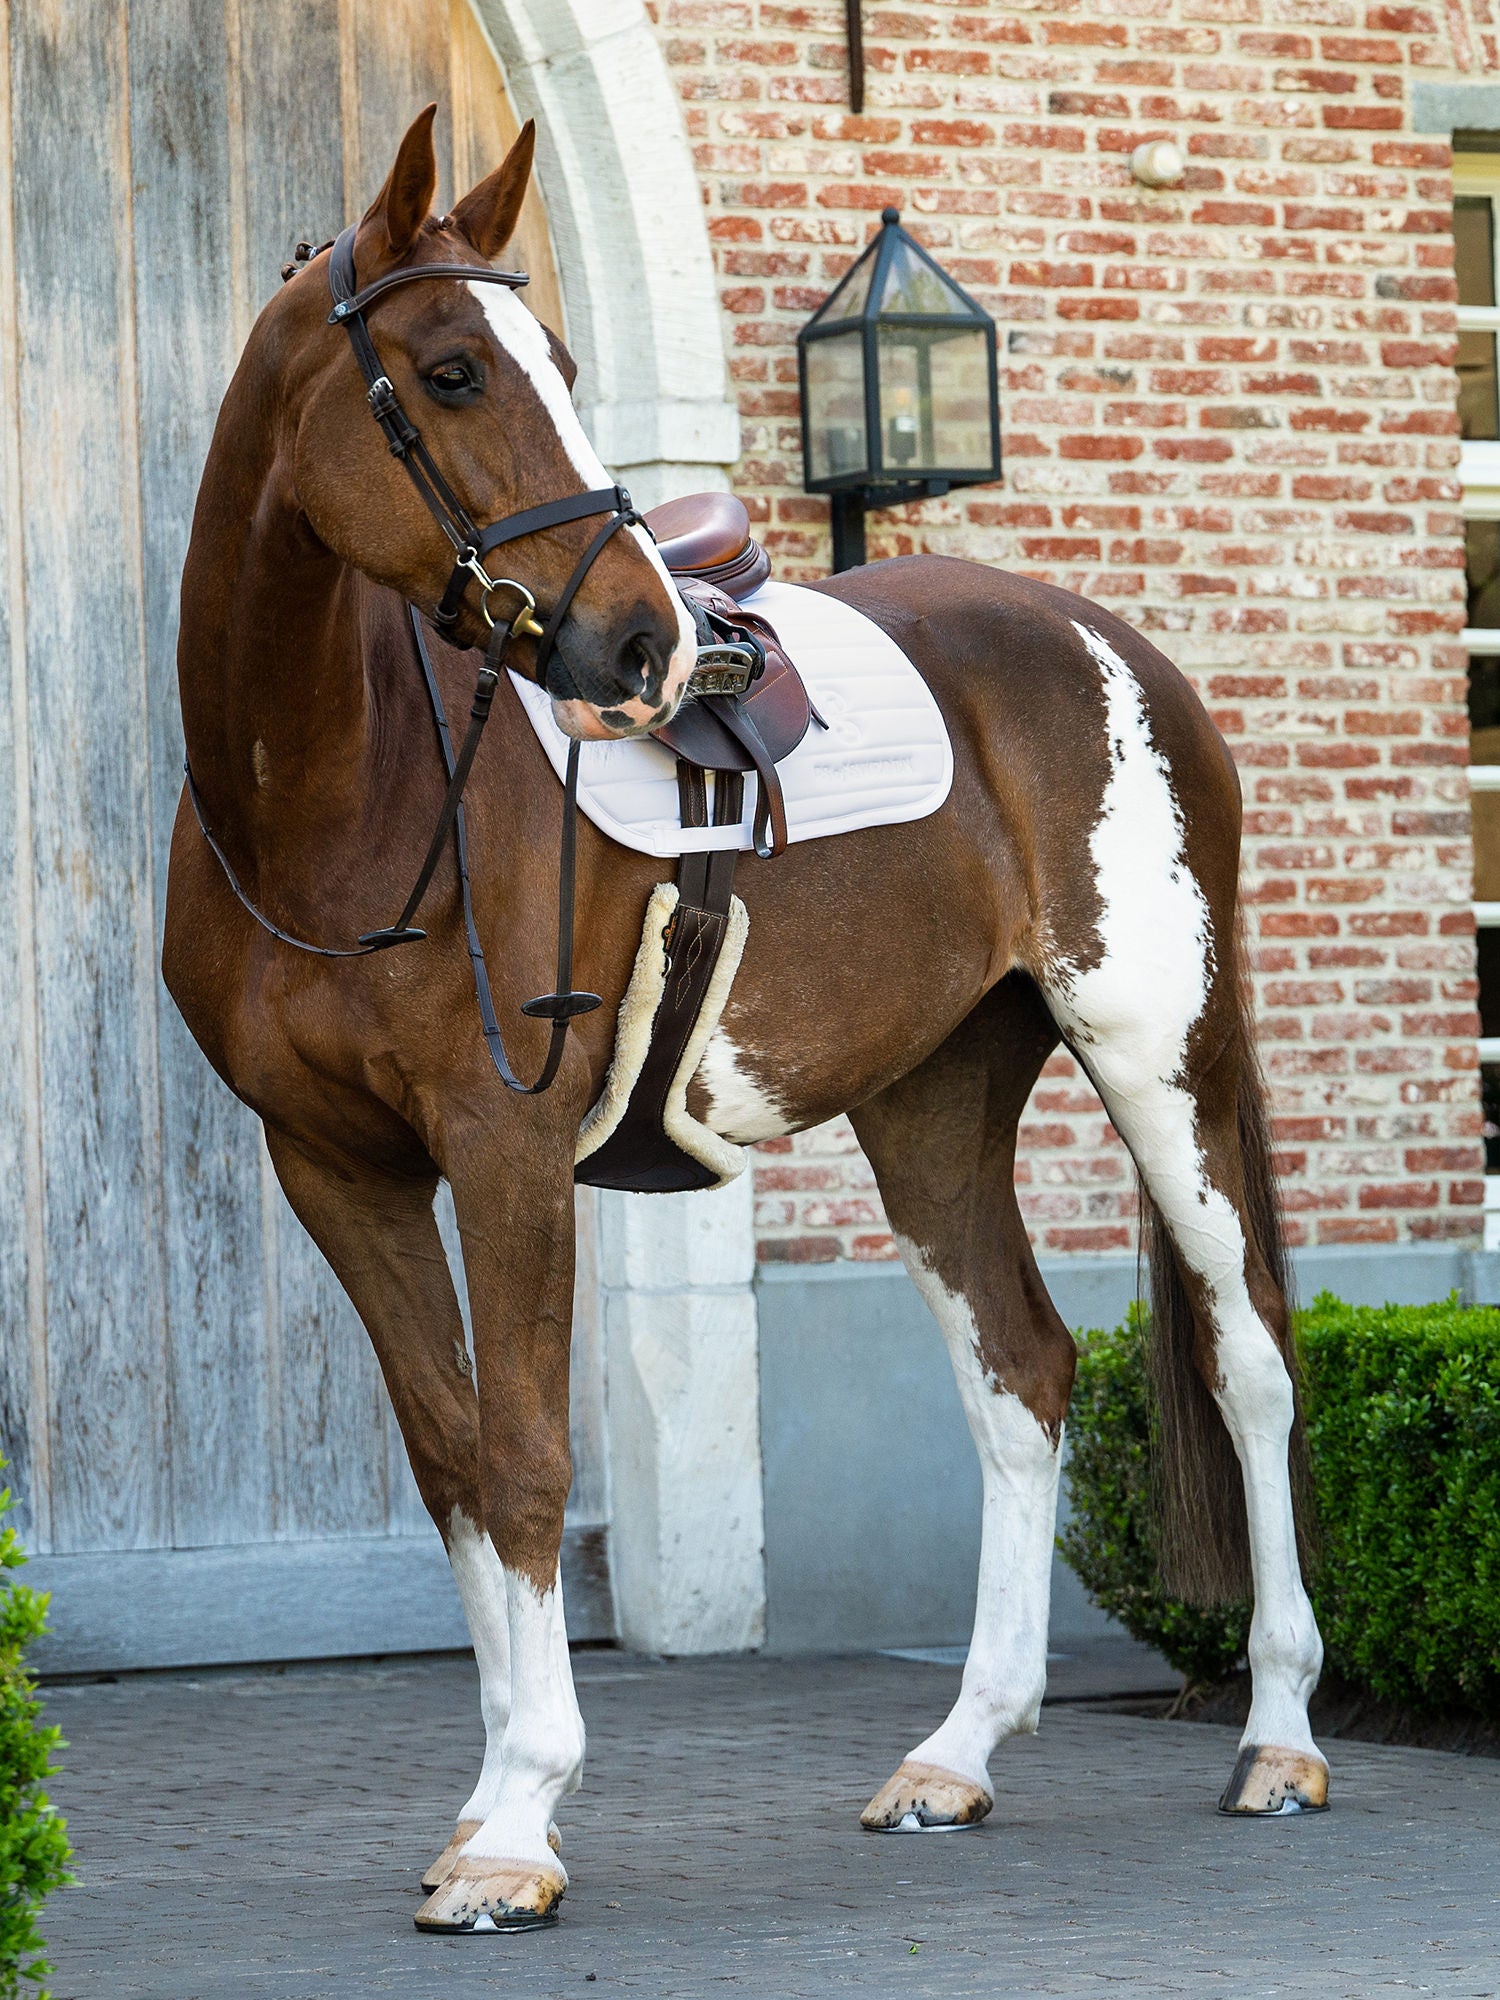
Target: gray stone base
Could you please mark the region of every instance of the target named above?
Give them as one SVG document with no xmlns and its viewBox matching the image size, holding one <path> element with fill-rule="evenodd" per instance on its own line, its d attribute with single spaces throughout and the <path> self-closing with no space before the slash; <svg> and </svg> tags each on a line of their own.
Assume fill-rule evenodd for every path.
<svg viewBox="0 0 1500 2000">
<path fill-rule="evenodd" d="M 757 1281 L 765 1499 L 768 1648 L 782 1652 L 951 1644 L 966 1640 L 972 1619 L 979 1544 L 980 1484 L 977 1462 L 941 1337 L 910 1281 L 898 1265 L 763 1266 Z M 1477 1303 L 1500 1303 L 1500 1253 L 1419 1245 L 1295 1252 L 1297 1291 L 1304 1302 L 1325 1289 L 1354 1304 L 1430 1302 L 1456 1290 Z M 1137 1259 L 1121 1256 L 1041 1259 L 1043 1277 L 1063 1319 L 1074 1328 L 1117 1325 L 1137 1290 Z M 1114 1628 L 1091 1604 L 1070 1569 L 1054 1564 L 1052 1634 L 1054 1648 Z"/>
<path fill-rule="evenodd" d="M 352 1538 L 193 1549 L 87 1553 L 35 1557 L 19 1572 L 22 1582 L 52 1594 L 47 1635 L 28 1655 L 28 1667 L 42 1675 L 467 1649 L 469 1638 L 443 1546 L 435 1532 L 424 1536 Z M 576 1639 L 609 1638 L 614 1632 L 605 1529 L 582 1524 L 564 1531 L 563 1576 L 570 1635 Z"/>
</svg>

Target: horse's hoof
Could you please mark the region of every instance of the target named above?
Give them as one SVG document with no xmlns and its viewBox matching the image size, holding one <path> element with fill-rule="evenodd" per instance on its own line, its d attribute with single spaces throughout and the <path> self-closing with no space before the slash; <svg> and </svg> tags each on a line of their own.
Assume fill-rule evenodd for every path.
<svg viewBox="0 0 1500 2000">
<path fill-rule="evenodd" d="M 947 1831 L 977 1824 L 992 1810 L 993 1800 L 990 1794 L 964 1777 L 942 1768 L 908 1760 L 876 1795 L 861 1815 L 861 1824 L 866 1830 L 888 1833 Z"/>
<path fill-rule="evenodd" d="M 421 1877 L 420 1887 L 429 1893 L 439 1888 L 448 1878 L 457 1862 L 462 1849 L 480 1828 L 482 1822 L 478 1820 L 458 1821 L 455 1832 L 442 1852 Z M 560 1836 L 554 1823 L 549 1825 L 547 1837 L 552 1852 L 561 1854 Z"/>
<path fill-rule="evenodd" d="M 522 1861 L 468 1856 L 456 1862 L 445 1881 L 424 1902 L 413 1919 L 419 1930 L 444 1933 L 510 1932 L 534 1929 L 555 1923 L 567 1882 L 562 1870 Z"/>
<path fill-rule="evenodd" d="M 482 1820 L 460 1820 L 453 1835 L 443 1850 L 422 1875 L 420 1885 L 423 1890 L 430 1893 L 438 1889 L 451 1873 L 462 1849 L 480 1828 Z"/>
<path fill-rule="evenodd" d="M 1231 1815 L 1272 1816 L 1327 1809 L 1328 1767 L 1318 1755 L 1272 1746 L 1246 1744 L 1241 1748 L 1230 1781 L 1218 1804 L 1220 1812 Z"/>
</svg>

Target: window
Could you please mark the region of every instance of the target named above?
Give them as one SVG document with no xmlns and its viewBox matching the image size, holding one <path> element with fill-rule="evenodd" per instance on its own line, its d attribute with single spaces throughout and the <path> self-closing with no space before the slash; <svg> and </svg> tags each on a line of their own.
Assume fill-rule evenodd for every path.
<svg viewBox="0 0 1500 2000">
<path fill-rule="evenodd" d="M 1472 441 L 1500 439 L 1500 398 L 1497 394 L 1496 341 L 1496 236 L 1494 200 L 1489 195 L 1455 193 L 1454 210 L 1455 261 L 1460 300 L 1457 368 L 1460 380 L 1459 409 L 1462 439 Z"/>
<path fill-rule="evenodd" d="M 1500 311 L 1500 142 L 1485 134 L 1481 150 L 1460 150 L 1455 154 L 1454 245 L 1459 298 L 1457 366 L 1466 541 L 1467 601 L 1464 636 L 1469 653 L 1468 703 L 1471 728 L 1471 771 L 1481 1030 L 1480 1051 L 1486 1157 L 1485 1248 L 1500 1248 L 1500 369 L 1497 365 Z"/>
</svg>

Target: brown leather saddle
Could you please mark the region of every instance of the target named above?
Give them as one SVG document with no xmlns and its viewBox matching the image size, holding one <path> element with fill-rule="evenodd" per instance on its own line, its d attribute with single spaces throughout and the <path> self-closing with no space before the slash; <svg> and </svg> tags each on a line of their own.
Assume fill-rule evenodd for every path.
<svg viewBox="0 0 1500 2000">
<path fill-rule="evenodd" d="M 768 620 L 741 606 L 770 576 L 770 557 L 753 537 L 745 504 L 729 493 L 705 493 L 667 503 L 645 516 L 663 559 L 699 627 L 699 657 L 687 698 L 672 722 L 653 734 L 677 754 L 680 772 L 756 772 L 758 793 L 754 832 L 756 851 L 765 859 L 781 853 L 786 845 L 785 810 L 775 766 L 802 742 L 813 716 L 803 683 Z M 701 817 L 691 817 L 702 775 L 683 781 L 684 825 L 705 824 Z"/>
<path fill-rule="evenodd" d="M 745 774 L 753 773 L 757 791 L 753 828 L 756 853 L 767 860 L 783 852 L 788 841 L 785 808 L 776 765 L 797 747 L 817 717 L 800 676 L 767 619 L 741 605 L 770 577 L 770 559 L 752 534 L 746 506 L 730 493 L 712 492 L 685 497 L 651 510 L 644 518 L 698 628 L 699 655 L 687 696 L 672 722 L 652 734 L 675 754 L 682 826 L 738 826 L 743 815 Z M 622 1119 L 609 1139 L 574 1170 L 580 1183 L 639 1191 L 684 1191 L 714 1186 L 716 1175 L 678 1148 L 664 1130 L 664 1108 L 720 955 L 727 930 L 738 849 L 682 854 L 677 869 L 679 900 L 666 934 L 667 980 L 653 1023 L 651 1043 Z"/>
</svg>

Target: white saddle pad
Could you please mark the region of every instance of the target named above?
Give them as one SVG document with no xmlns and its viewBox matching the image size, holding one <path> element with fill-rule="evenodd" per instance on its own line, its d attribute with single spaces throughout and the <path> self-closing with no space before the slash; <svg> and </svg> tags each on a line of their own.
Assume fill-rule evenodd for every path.
<svg viewBox="0 0 1500 2000">
<path fill-rule="evenodd" d="M 770 581 L 744 602 L 771 622 L 828 728 L 813 722 L 799 747 L 779 765 L 791 842 L 923 818 L 941 807 L 952 785 L 953 759 L 948 732 L 937 703 L 911 661 L 873 621 L 835 598 L 805 588 Z M 651 739 L 584 743 L 580 757 L 579 806 L 598 829 L 624 846 L 660 857 L 716 848 L 751 848 L 756 784 L 752 774 L 745 787 L 745 812 L 739 826 L 684 830 L 680 825 L 675 755 Z M 559 779 L 564 777 L 569 740 L 556 725 L 548 696 L 514 673 L 511 679 Z"/>
</svg>

